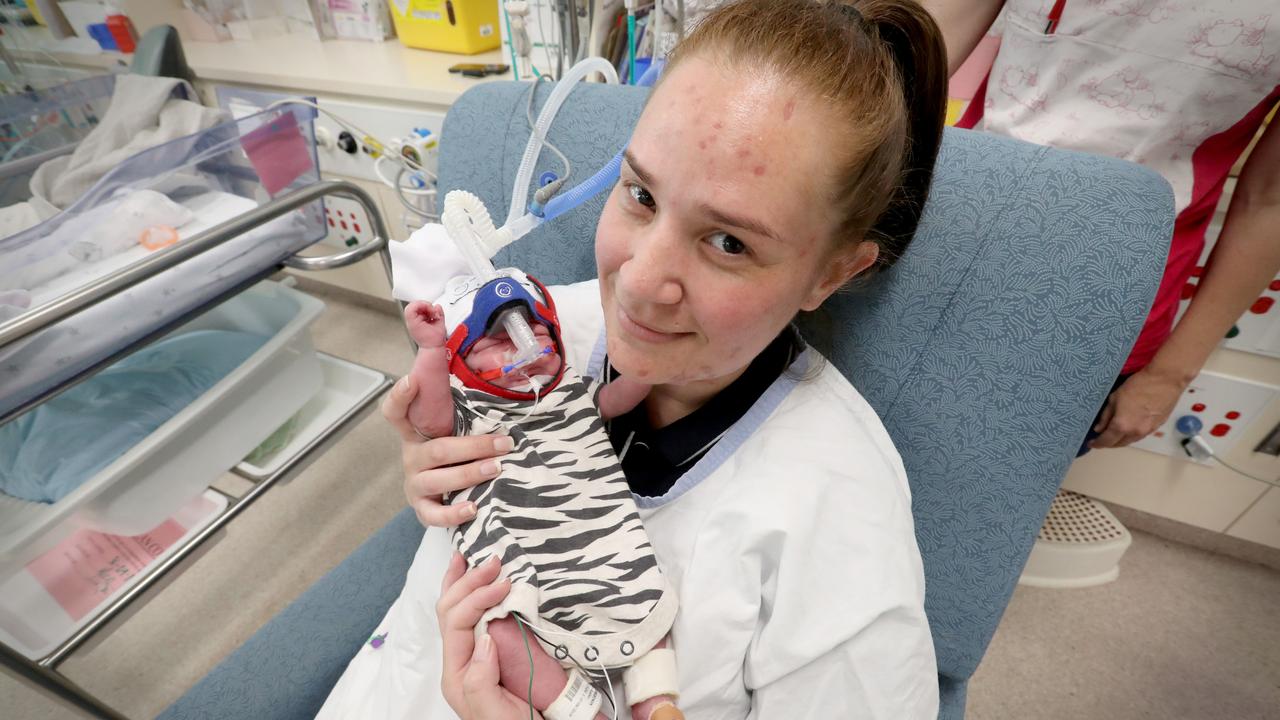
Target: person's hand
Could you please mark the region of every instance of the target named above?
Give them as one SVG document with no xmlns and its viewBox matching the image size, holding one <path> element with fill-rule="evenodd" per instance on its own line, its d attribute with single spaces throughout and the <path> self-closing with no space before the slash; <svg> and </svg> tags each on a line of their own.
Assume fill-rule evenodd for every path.
<svg viewBox="0 0 1280 720">
<path fill-rule="evenodd" d="M 528 704 L 501 686 L 498 660 L 492 639 L 486 633 L 476 642 L 475 627 L 485 611 L 501 602 L 510 591 L 510 581 L 497 578 L 501 565 L 495 556 L 475 568 L 468 569 L 461 555 L 455 553 L 446 572 L 436 609 L 442 640 L 443 652 L 441 691 L 449 705 L 462 720 L 526 720 L 531 717 L 541 720 L 541 715 L 531 710 Z"/>
<path fill-rule="evenodd" d="M 1149 435 L 1162 425 L 1168 418 L 1186 387 L 1185 383 L 1173 376 L 1148 367 L 1132 375 L 1110 395 L 1093 430 L 1101 434 L 1089 443 L 1089 447 L 1095 449 L 1122 447 L 1142 439 Z"/>
<path fill-rule="evenodd" d="M 388 393 L 381 406 L 382 415 L 397 431 L 401 439 L 402 465 L 405 477 L 404 490 L 408 502 L 423 526 L 450 527 L 466 522 L 475 516 L 476 510 L 473 502 L 443 505 L 443 494 L 466 489 L 492 479 L 500 473 L 500 461 L 496 458 L 513 450 L 514 444 L 510 437 L 503 435 L 485 435 L 438 438 L 424 441 L 408 421 L 408 407 L 418 392 L 412 376 L 405 375 Z"/>
</svg>

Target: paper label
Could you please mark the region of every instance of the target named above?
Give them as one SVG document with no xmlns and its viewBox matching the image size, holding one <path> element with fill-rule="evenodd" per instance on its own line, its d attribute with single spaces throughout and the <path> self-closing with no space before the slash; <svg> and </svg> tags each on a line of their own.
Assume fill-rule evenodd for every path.
<svg viewBox="0 0 1280 720">
<path fill-rule="evenodd" d="M 548 720 L 594 720 L 603 702 L 603 697 L 599 690 L 592 686 L 581 673 L 574 671 L 570 677 L 570 683 L 546 711 L 545 716 Z"/>
<path fill-rule="evenodd" d="M 53 549 L 28 564 L 26 569 L 73 620 L 78 621 L 97 608 L 103 601 L 144 570 L 187 532 L 187 528 L 175 519 L 169 519 L 149 532 L 131 537 L 111 535 L 85 530 L 77 531 Z M 199 500 L 201 512 L 206 513 L 214 508 L 214 502 L 202 496 Z"/>
</svg>

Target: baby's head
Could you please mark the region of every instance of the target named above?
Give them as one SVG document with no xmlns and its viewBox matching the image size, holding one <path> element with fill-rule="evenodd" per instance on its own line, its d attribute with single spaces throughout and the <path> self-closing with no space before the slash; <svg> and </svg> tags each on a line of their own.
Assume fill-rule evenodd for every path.
<svg viewBox="0 0 1280 720">
<path fill-rule="evenodd" d="M 495 326 L 493 331 L 477 341 L 463 357 L 463 361 L 478 377 L 504 389 L 523 390 L 529 386 L 529 378 L 538 379 L 540 384 L 545 384 L 546 380 L 555 377 L 560 370 L 561 360 L 550 332 L 542 322 L 532 321 L 530 325 L 538 342 L 542 353 L 531 362 L 506 373 L 502 372 L 517 352 L 515 344 L 501 326 Z"/>
<path fill-rule="evenodd" d="M 537 392 L 539 388 L 548 389 L 550 382 L 560 375 L 563 359 L 560 353 L 558 321 L 550 295 L 542 286 L 519 270 L 509 268 L 500 270 L 497 277 L 457 276 L 448 282 L 444 296 L 438 301 L 443 311 L 447 337 L 457 353 L 456 357 L 478 380 L 503 389 L 521 392 Z M 518 351 L 516 344 L 509 336 L 502 320 L 504 313 L 517 311 L 527 322 L 542 353 L 524 365 L 511 367 Z M 531 388 L 530 378 L 535 380 Z"/>
</svg>

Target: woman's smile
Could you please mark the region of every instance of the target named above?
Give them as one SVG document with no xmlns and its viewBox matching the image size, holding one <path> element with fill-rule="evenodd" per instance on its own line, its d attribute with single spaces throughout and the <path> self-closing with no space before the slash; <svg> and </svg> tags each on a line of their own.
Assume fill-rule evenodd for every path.
<svg viewBox="0 0 1280 720">
<path fill-rule="evenodd" d="M 619 304 L 617 308 L 618 327 L 634 338 L 643 342 L 659 344 L 673 342 L 685 337 L 691 336 L 695 333 L 687 332 L 672 332 L 661 329 L 653 324 L 639 321 Z"/>
</svg>

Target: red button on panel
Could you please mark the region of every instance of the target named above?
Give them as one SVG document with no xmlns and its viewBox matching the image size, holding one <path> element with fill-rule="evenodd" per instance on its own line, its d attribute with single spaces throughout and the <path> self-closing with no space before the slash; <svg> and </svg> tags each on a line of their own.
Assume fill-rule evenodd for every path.
<svg viewBox="0 0 1280 720">
<path fill-rule="evenodd" d="M 1203 412 L 1206 407 L 1203 403 L 1196 403 L 1191 407 L 1192 411 L 1197 412 Z"/>
<path fill-rule="evenodd" d="M 1280 279 L 1276 279 L 1269 284 L 1269 289 L 1272 291 L 1280 291 Z"/>
<path fill-rule="evenodd" d="M 348 226 L 346 222 L 347 221 L 342 221 L 341 220 L 340 225 L 343 230 L 348 230 Z"/>
<path fill-rule="evenodd" d="M 1250 312 L 1261 315 L 1269 311 L 1274 304 L 1274 298 L 1264 296 L 1257 299 L 1250 308 Z"/>
<path fill-rule="evenodd" d="M 353 223 L 353 228 L 356 233 L 360 233 L 361 231 L 360 225 L 357 223 Z"/>
<path fill-rule="evenodd" d="M 1215 437 L 1223 437 L 1231 430 L 1231 426 L 1224 423 L 1218 423 L 1210 430 L 1210 434 Z"/>
<path fill-rule="evenodd" d="M 1225 414 L 1226 419 L 1231 420 L 1235 420 L 1239 418 L 1241 414 L 1236 411 L 1231 411 Z"/>
</svg>

